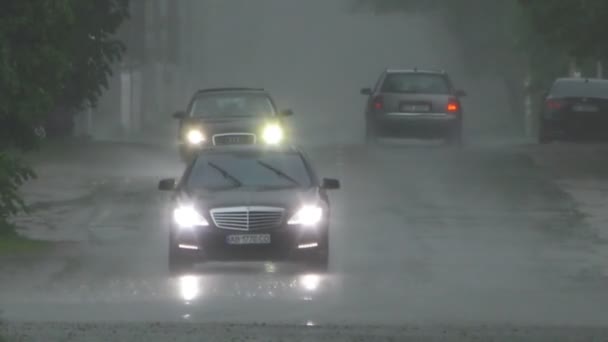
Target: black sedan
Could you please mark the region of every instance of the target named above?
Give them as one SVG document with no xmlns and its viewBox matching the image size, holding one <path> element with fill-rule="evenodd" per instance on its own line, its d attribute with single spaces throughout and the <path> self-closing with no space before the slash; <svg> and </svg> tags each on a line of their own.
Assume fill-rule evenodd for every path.
<svg viewBox="0 0 608 342">
<path fill-rule="evenodd" d="M 172 271 L 182 271 L 190 268 L 198 262 L 208 260 L 267 260 L 303 258 L 313 267 L 323 269 L 327 267 L 329 255 L 329 228 L 330 206 L 327 190 L 340 188 L 339 180 L 332 179 L 319 180 L 310 162 L 303 152 L 293 147 L 272 147 L 257 145 L 209 147 L 203 150 L 187 168 L 181 180 L 165 179 L 159 183 L 159 190 L 174 191 L 169 238 L 169 266 Z"/>
<path fill-rule="evenodd" d="M 539 139 L 542 144 L 557 140 L 569 140 L 573 139 L 580 140 L 605 140 L 608 136 L 608 80 L 598 79 L 570 78 L 562 78 L 556 80 L 550 90 L 545 96 L 544 103 L 540 119 L 540 126 Z"/>
<path fill-rule="evenodd" d="M 188 162 L 205 146 L 254 144 L 262 144 L 275 145 L 285 143 L 290 134 L 285 118 L 293 114 L 291 110 L 278 111 L 272 98 L 268 92 L 262 89 L 242 88 L 216 88 L 202 90 L 195 93 L 190 102 L 186 111 L 178 111 L 172 115 L 179 120 L 178 138 L 180 154 L 183 161 Z"/>
</svg>

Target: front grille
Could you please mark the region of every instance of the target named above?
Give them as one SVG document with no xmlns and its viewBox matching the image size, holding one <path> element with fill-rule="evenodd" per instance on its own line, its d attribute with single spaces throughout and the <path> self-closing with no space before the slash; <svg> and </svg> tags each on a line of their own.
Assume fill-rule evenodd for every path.
<svg viewBox="0 0 608 342">
<path fill-rule="evenodd" d="M 254 134 L 242 133 L 232 133 L 228 134 L 218 134 L 213 136 L 213 145 L 248 145 L 256 143 L 256 137 Z"/>
<path fill-rule="evenodd" d="M 283 219 L 284 209 L 272 207 L 234 207 L 232 208 L 220 208 L 212 209 L 210 213 L 215 226 L 222 229 L 239 230 L 245 231 L 250 230 L 270 229 L 278 227 L 281 223 Z"/>
</svg>

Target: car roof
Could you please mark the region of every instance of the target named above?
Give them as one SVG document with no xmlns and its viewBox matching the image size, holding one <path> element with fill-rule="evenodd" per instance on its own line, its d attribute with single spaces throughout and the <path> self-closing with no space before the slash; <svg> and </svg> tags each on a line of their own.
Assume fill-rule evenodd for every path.
<svg viewBox="0 0 608 342">
<path fill-rule="evenodd" d="M 263 88 L 259 88 L 237 87 L 225 87 L 223 88 L 210 88 L 202 89 L 197 91 L 197 94 L 215 93 L 224 92 L 257 92 L 266 93 L 266 90 Z"/>
<path fill-rule="evenodd" d="M 447 74 L 445 70 L 425 69 L 416 68 L 402 69 L 397 69 L 389 68 L 384 71 L 388 74 L 393 73 L 415 73 L 436 74 Z"/>
<path fill-rule="evenodd" d="M 594 78 L 589 78 L 569 77 L 563 77 L 565 78 L 560 78 L 556 79 L 555 83 L 608 83 L 608 80 L 604 79 Z"/>
<path fill-rule="evenodd" d="M 549 96 L 554 98 L 567 97 L 589 97 L 605 99 L 608 98 L 608 80 L 593 78 L 557 78 L 549 91 Z"/>
</svg>

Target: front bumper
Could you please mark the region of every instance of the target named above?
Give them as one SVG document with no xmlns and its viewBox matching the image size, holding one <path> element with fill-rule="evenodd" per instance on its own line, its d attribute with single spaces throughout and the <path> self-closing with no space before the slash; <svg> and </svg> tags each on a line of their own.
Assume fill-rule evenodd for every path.
<svg viewBox="0 0 608 342">
<path fill-rule="evenodd" d="M 244 231 L 221 229 L 212 226 L 196 228 L 192 230 L 185 230 L 172 226 L 173 243 L 180 249 L 189 250 L 198 254 L 208 260 L 252 260 L 285 259 L 306 251 L 327 249 L 328 226 L 321 226 L 313 228 L 286 225 L 275 229 Z M 229 235 L 248 235 L 250 234 L 269 234 L 271 238 L 270 244 L 256 245 L 234 245 L 228 244 L 227 239 Z"/>
</svg>

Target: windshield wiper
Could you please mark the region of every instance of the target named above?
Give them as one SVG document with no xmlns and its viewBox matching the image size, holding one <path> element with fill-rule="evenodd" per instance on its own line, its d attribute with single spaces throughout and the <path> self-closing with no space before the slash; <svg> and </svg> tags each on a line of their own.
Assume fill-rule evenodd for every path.
<svg viewBox="0 0 608 342">
<path fill-rule="evenodd" d="M 281 170 L 274 167 L 260 160 L 257 160 L 257 163 L 262 166 L 274 172 L 278 176 L 291 182 L 295 185 L 299 187 L 302 185 L 296 180 Z"/>
<path fill-rule="evenodd" d="M 223 177 L 232 181 L 236 187 L 241 187 L 242 183 L 239 179 L 232 175 L 224 169 L 216 164 L 212 162 L 207 162 L 208 165 L 215 169 L 222 174 Z"/>
</svg>

